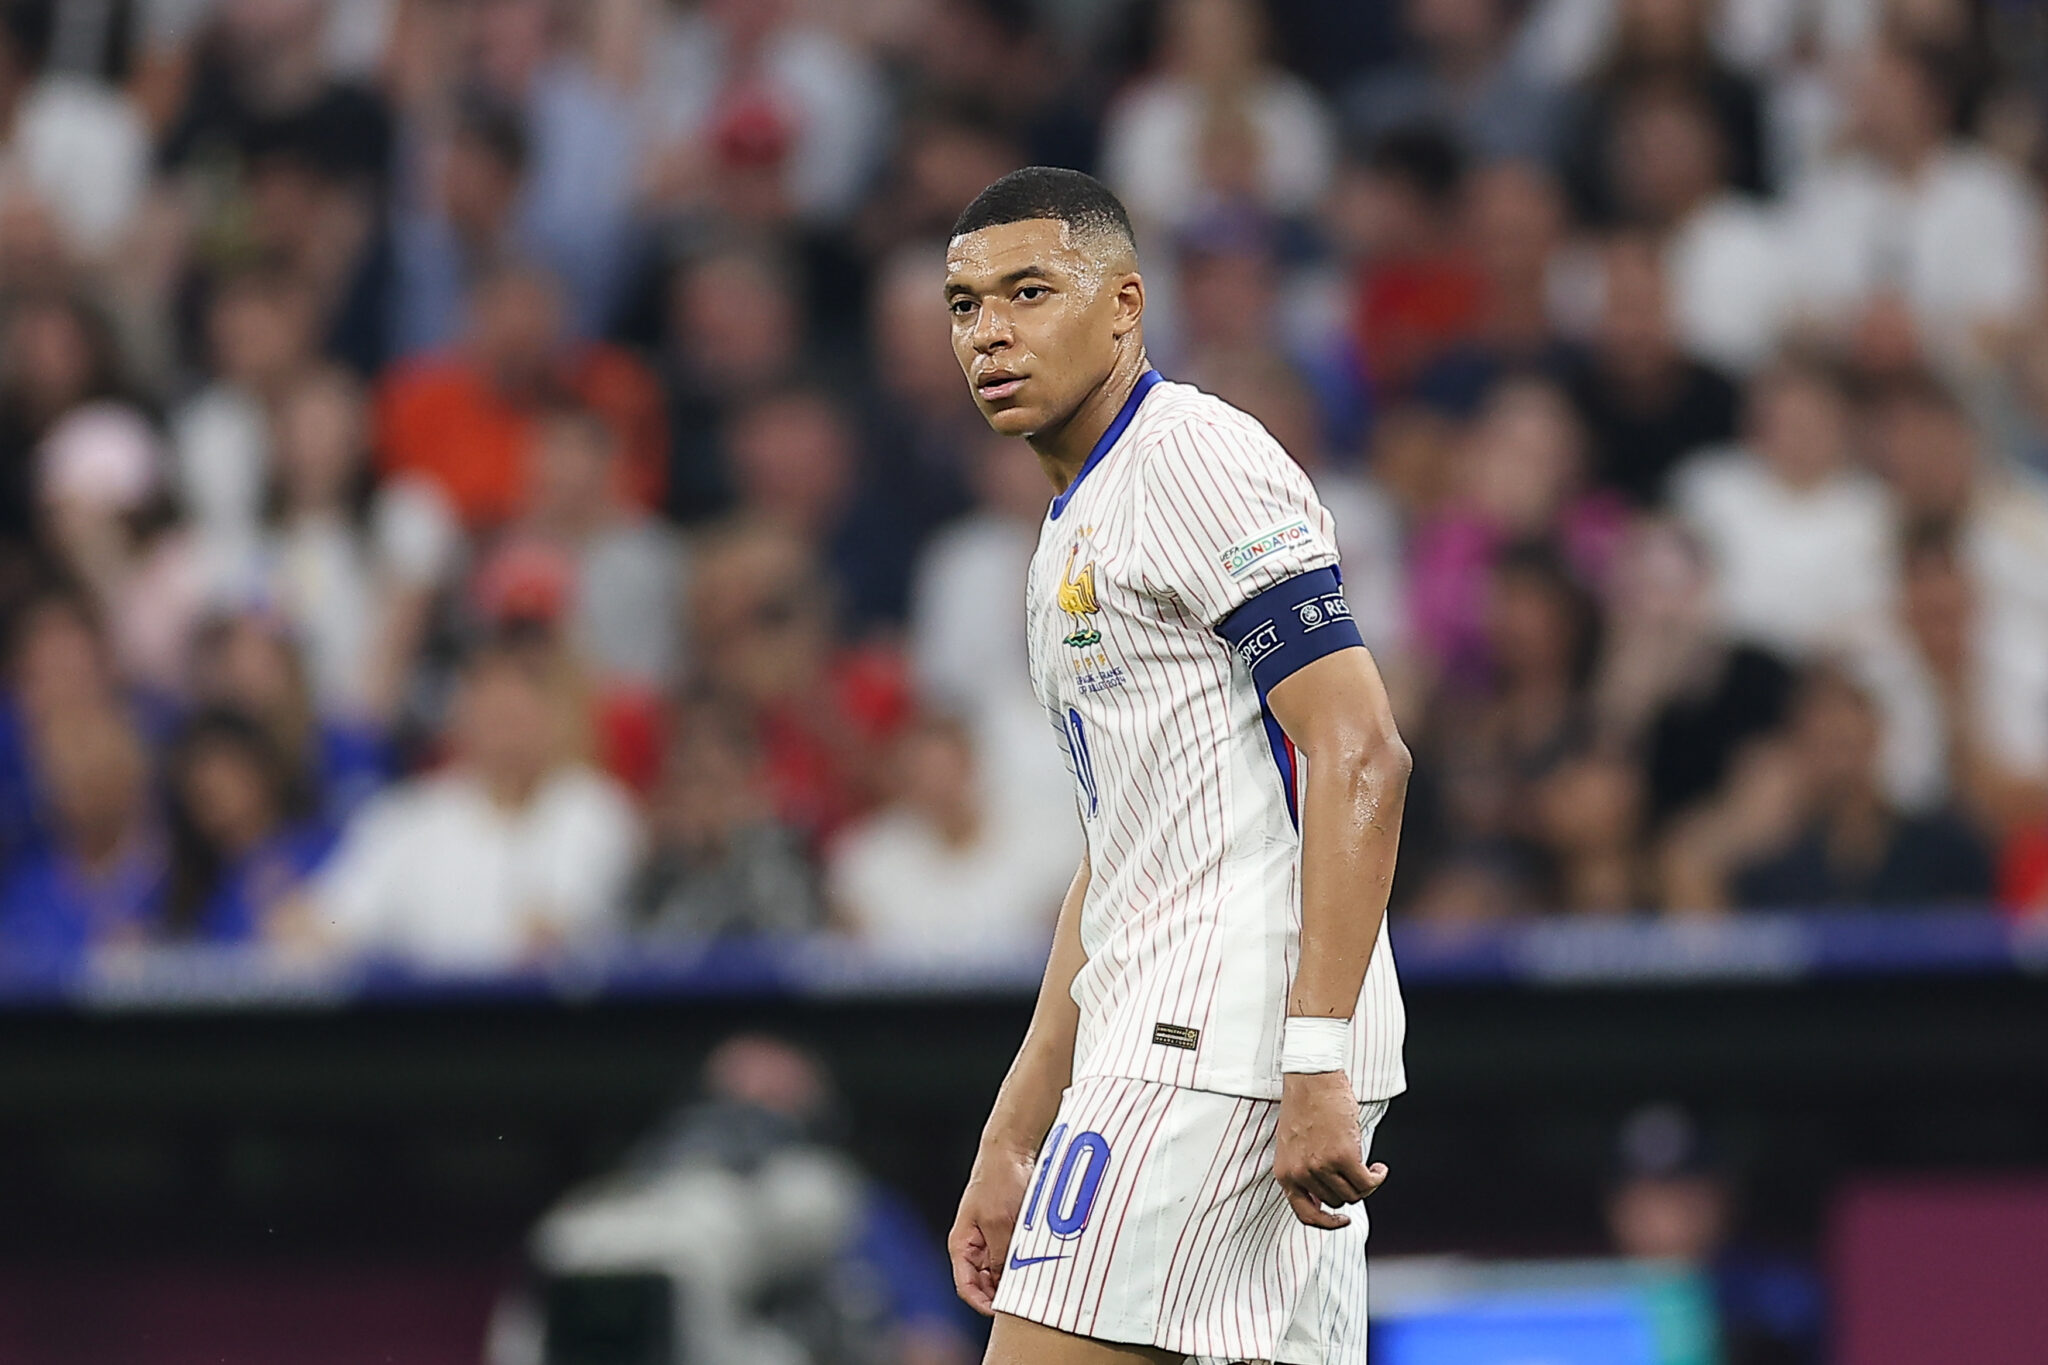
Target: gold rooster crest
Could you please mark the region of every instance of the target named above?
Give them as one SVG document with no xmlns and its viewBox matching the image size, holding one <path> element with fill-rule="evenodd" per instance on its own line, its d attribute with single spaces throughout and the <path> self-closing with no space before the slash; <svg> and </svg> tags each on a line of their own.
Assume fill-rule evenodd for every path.
<svg viewBox="0 0 2048 1365">
<path fill-rule="evenodd" d="M 1079 543 L 1071 549 L 1056 596 L 1057 604 L 1062 611 L 1074 615 L 1096 614 L 1100 610 L 1095 587 L 1095 566 L 1092 560 L 1081 568 L 1077 575 L 1074 571 L 1074 563 L 1079 553 Z"/>
</svg>

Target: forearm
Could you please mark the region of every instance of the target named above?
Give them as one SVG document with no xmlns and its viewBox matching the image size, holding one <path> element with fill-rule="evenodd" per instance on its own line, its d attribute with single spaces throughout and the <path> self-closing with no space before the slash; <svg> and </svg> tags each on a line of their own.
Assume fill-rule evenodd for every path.
<svg viewBox="0 0 2048 1365">
<path fill-rule="evenodd" d="M 1080 1012 L 1072 997 L 1072 985 L 1086 959 L 1079 932 L 1080 910 L 1090 879 L 1090 867 L 1085 855 L 1062 903 L 1050 955 L 1028 1032 L 997 1096 L 982 1136 L 982 1149 L 1014 1153 L 1034 1153 L 1055 1119 L 1062 1094 L 1070 1082 Z"/>
<path fill-rule="evenodd" d="M 1302 803 L 1302 923 L 1299 960 L 1289 997 L 1290 1016 L 1344 1018 L 1352 1016 L 1382 928 L 1394 871 L 1409 768 L 1408 752 L 1391 732 L 1381 737 L 1332 736 L 1322 744 L 1324 754 L 1307 753 L 1307 781 Z"/>
</svg>

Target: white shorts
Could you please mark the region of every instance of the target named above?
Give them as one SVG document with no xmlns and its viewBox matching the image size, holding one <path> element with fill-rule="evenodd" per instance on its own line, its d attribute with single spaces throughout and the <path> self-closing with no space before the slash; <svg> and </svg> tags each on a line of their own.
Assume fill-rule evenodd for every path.
<svg viewBox="0 0 2048 1365">
<path fill-rule="evenodd" d="M 1078 1082 L 1066 1092 L 1027 1192 L 995 1298 L 995 1310 L 1097 1340 L 1153 1346 L 1197 1358 L 1288 1362 L 1292 1365 L 1365 1365 L 1367 1219 L 1363 1204 L 1346 1208 L 1350 1226 L 1331 1232 L 1298 1222 L 1273 1175 L 1279 1103 L 1101 1076 Z M 1362 1145 L 1368 1150 L 1386 1101 L 1361 1104 Z"/>
</svg>

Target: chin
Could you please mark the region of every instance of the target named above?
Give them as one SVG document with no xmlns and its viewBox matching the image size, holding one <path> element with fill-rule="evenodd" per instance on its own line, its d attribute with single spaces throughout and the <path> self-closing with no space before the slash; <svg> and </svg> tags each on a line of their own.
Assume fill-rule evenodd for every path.
<svg viewBox="0 0 2048 1365">
<path fill-rule="evenodd" d="M 1042 425 L 1037 411 L 1020 406 L 1009 406 L 992 410 L 984 409 L 984 416 L 991 428 L 1001 435 L 1015 437 L 1028 436 Z"/>
</svg>

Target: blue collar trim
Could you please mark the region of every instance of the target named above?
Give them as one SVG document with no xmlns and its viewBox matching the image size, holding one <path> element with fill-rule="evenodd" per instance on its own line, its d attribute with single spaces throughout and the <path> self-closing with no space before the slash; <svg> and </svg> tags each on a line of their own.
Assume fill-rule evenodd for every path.
<svg viewBox="0 0 2048 1365">
<path fill-rule="evenodd" d="M 1109 426 L 1095 444 L 1084 463 L 1071 482 L 1051 503 L 1050 519 L 1057 520 L 1082 483 L 1122 436 L 1134 418 L 1144 397 L 1163 378 L 1155 369 L 1148 369 L 1137 380 L 1132 391 Z"/>
</svg>

